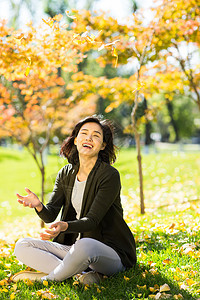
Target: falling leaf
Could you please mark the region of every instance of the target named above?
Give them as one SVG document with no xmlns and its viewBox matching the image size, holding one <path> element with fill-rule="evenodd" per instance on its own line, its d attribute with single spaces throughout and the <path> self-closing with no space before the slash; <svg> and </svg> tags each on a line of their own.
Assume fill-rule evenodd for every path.
<svg viewBox="0 0 200 300">
<path fill-rule="evenodd" d="M 118 55 L 116 50 L 117 49 L 113 47 L 112 52 L 112 56 L 113 56 L 116 58 L 115 63 L 115 69 L 117 67 L 118 59 Z"/>
<path fill-rule="evenodd" d="M 175 227 L 175 223 L 172 223 L 169 228 L 169 229 L 173 229 Z"/>
<path fill-rule="evenodd" d="M 67 16 L 68 17 L 72 19 L 76 19 L 76 17 L 74 16 L 69 15 L 70 11 L 66 10 L 65 13 Z"/>
<path fill-rule="evenodd" d="M 165 285 L 160 286 L 160 292 L 170 291 L 170 288 L 168 284 L 163 284 Z"/>
<path fill-rule="evenodd" d="M 28 76 L 30 71 L 30 67 L 27 67 L 25 73 L 26 78 Z"/>
</svg>

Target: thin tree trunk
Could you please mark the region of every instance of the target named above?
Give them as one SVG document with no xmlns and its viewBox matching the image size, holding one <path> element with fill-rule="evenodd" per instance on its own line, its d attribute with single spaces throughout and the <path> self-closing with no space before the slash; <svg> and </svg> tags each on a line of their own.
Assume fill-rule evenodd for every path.
<svg viewBox="0 0 200 300">
<path fill-rule="evenodd" d="M 140 195 L 140 206 L 141 214 L 144 214 L 145 212 L 144 199 L 143 186 L 143 182 L 142 163 L 141 149 L 140 142 L 140 135 L 137 129 L 136 120 L 135 122 L 136 113 L 138 106 L 138 99 L 139 93 L 140 92 L 136 91 L 134 105 L 131 115 L 132 118 L 132 122 L 134 133 L 136 143 L 137 155 L 138 165 L 139 177 Z M 139 77 L 139 70 L 138 72 L 138 79 Z"/>
<path fill-rule="evenodd" d="M 171 101 L 167 98 L 165 98 L 168 111 L 170 118 L 170 122 L 174 130 L 175 135 L 175 139 L 174 142 L 178 142 L 180 140 L 179 135 L 178 128 L 174 118 L 173 111 L 173 105 Z"/>
<path fill-rule="evenodd" d="M 140 134 L 137 132 L 135 132 L 135 136 L 137 152 L 138 168 L 139 172 L 139 176 L 140 192 L 140 206 L 141 214 L 144 214 L 145 212 L 144 198 L 143 187 L 143 180 L 142 163 L 141 149 L 140 142 Z"/>
<path fill-rule="evenodd" d="M 41 175 L 41 200 L 44 205 L 45 186 L 45 167 L 43 157 L 43 152 L 40 153 L 41 161 L 41 165 L 42 165 L 40 169 Z M 44 228 L 44 222 L 45 221 L 41 220 L 41 228 Z"/>
</svg>

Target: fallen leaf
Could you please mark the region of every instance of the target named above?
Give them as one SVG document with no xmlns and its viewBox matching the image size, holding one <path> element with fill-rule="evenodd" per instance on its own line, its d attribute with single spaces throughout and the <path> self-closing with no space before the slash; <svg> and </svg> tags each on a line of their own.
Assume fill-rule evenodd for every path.
<svg viewBox="0 0 200 300">
<path fill-rule="evenodd" d="M 166 265 L 172 263 L 171 259 L 168 258 L 162 261 L 163 266 L 164 265 Z"/>
<path fill-rule="evenodd" d="M 165 285 L 160 286 L 160 292 L 170 291 L 170 288 L 168 284 L 163 284 Z"/>
</svg>

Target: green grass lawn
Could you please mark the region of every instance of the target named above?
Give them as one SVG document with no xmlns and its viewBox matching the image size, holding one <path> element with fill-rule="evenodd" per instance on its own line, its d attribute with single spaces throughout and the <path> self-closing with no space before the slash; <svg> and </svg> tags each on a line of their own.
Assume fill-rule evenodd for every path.
<svg viewBox="0 0 200 300">
<path fill-rule="evenodd" d="M 138 259 L 136 267 L 105 280 L 98 286 L 84 287 L 74 283 L 73 278 L 61 283 L 49 283 L 47 287 L 40 283 L 20 282 L 14 285 L 9 279 L 11 274 L 26 268 L 17 262 L 13 256 L 14 240 L 24 236 L 37 236 L 40 230 L 39 221 L 33 210 L 22 207 L 17 203 L 15 193 L 24 193 L 24 187 L 28 187 L 39 195 L 40 191 L 40 175 L 34 162 L 27 152 L 10 149 L 0 148 L 0 170 L 1 174 L 0 191 L 0 226 L 1 230 L 0 251 L 0 299 L 43 299 L 46 291 L 46 299 L 85 299 L 168 299 L 200 299 L 200 277 L 199 273 L 200 263 L 200 220 L 199 216 L 200 208 L 199 200 L 200 190 L 199 186 L 200 178 L 200 155 L 196 153 L 171 152 L 167 153 L 151 153 L 143 156 L 144 190 L 146 211 L 145 215 L 140 215 L 138 179 L 136 154 L 134 149 L 124 149 L 120 152 L 118 160 L 115 165 L 120 172 L 122 183 L 122 198 L 126 220 L 133 232 L 136 240 Z M 67 162 L 55 155 L 48 156 L 47 162 L 47 182 L 46 186 L 48 193 L 52 188 L 57 171 Z"/>
</svg>

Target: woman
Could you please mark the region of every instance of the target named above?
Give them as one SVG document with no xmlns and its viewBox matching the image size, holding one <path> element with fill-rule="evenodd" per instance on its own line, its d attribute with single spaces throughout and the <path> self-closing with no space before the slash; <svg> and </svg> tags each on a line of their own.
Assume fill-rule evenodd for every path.
<svg viewBox="0 0 200 300">
<path fill-rule="evenodd" d="M 67 158 L 69 163 L 61 169 L 57 176 L 54 188 L 49 203 L 45 207 L 35 194 L 26 188 L 27 196 L 17 194 L 19 203 L 30 208 L 34 208 L 39 217 L 46 223 L 55 222 L 40 235 L 42 239 L 25 238 L 18 241 L 15 248 L 15 255 L 19 260 L 30 267 L 45 273 L 27 272 L 21 272 L 13 276 L 14 281 L 27 278 L 31 279 L 52 280 L 61 281 L 83 272 L 89 268 L 93 271 L 80 276 L 80 281 L 84 283 L 98 282 L 101 274 L 109 276 L 133 266 L 136 262 L 136 250 L 134 238 L 123 218 L 123 212 L 120 197 L 121 184 L 118 171 L 111 165 L 116 159 L 112 128 L 107 121 L 93 116 L 86 118 L 78 123 L 72 132 L 70 137 L 65 140 L 61 148 L 61 154 Z M 61 221 L 54 222 L 59 213 L 62 208 Z"/>
</svg>

